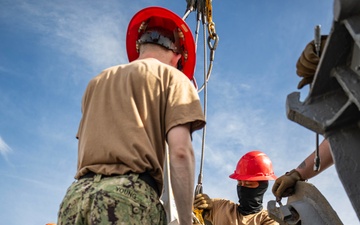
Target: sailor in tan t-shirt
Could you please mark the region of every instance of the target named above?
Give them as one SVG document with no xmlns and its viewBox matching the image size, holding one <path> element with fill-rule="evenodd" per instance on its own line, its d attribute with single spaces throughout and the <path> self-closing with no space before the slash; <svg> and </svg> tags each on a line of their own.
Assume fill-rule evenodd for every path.
<svg viewBox="0 0 360 225">
<path fill-rule="evenodd" d="M 203 219 L 209 222 L 213 225 L 277 225 L 278 223 L 269 217 L 267 210 L 263 209 L 263 196 L 268 187 L 268 180 L 272 180 L 276 179 L 273 170 L 271 162 L 267 155 L 260 151 L 252 151 L 247 153 L 240 159 L 234 172 L 230 177 L 230 178 L 238 180 L 237 191 L 239 199 L 239 204 L 233 202 L 225 199 L 210 199 L 208 195 L 204 194 L 198 194 L 195 199 L 194 204 L 194 208 L 198 210 L 203 210 L 202 215 Z"/>
<path fill-rule="evenodd" d="M 61 204 L 57 224 L 167 224 L 166 215 L 159 198 L 163 189 L 163 173 L 166 142 L 169 148 L 169 159 L 173 192 L 178 212 L 178 219 L 181 225 L 190 225 L 192 221 L 193 189 L 194 185 L 194 155 L 191 140 L 192 132 L 202 128 L 205 124 L 204 116 L 197 91 L 192 82 L 195 63 L 195 44 L 190 30 L 182 19 L 169 10 L 158 7 L 148 7 L 138 12 L 130 21 L 127 33 L 127 51 L 130 63 L 116 66 L 106 69 L 89 82 L 82 100 L 82 116 L 77 135 L 78 141 L 78 163 L 75 182 L 70 186 Z"/>
</svg>

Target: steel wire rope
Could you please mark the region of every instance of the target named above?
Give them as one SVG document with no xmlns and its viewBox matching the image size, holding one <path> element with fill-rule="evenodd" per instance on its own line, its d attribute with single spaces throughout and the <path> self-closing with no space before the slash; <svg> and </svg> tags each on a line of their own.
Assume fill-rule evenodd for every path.
<svg viewBox="0 0 360 225">
<path fill-rule="evenodd" d="M 197 17 L 195 33 L 195 49 L 197 53 L 198 40 L 201 20 L 203 25 L 203 38 L 204 60 L 204 72 L 203 83 L 199 89 L 198 87 L 198 93 L 204 90 L 203 97 L 203 106 L 205 121 L 207 118 L 207 85 L 210 78 L 212 72 L 215 50 L 216 50 L 219 38 L 215 31 L 215 24 L 212 19 L 212 0 L 187 0 L 187 8 L 184 14 L 183 18 L 184 22 L 192 11 L 197 11 Z M 206 124 L 203 129 L 202 140 L 202 147 L 201 154 L 200 167 L 198 179 L 198 184 L 195 191 L 195 194 L 203 192 L 202 191 L 203 169 L 204 159 L 206 132 Z M 206 42 L 210 50 L 209 65 L 207 69 L 207 60 L 208 62 L 206 47 Z M 205 31 L 207 27 L 207 32 Z"/>
<path fill-rule="evenodd" d="M 203 91 L 203 105 L 204 115 L 205 121 L 207 118 L 207 92 L 208 86 L 207 86 L 210 76 L 212 72 L 215 50 L 216 50 L 219 38 L 215 31 L 215 24 L 212 20 L 212 0 L 187 0 L 187 9 L 183 17 L 184 22 L 192 11 L 197 11 L 196 17 L 195 40 L 195 51 L 197 52 L 199 33 L 201 20 L 203 27 L 203 50 L 204 58 L 203 62 L 204 64 L 203 79 L 203 83 L 198 90 L 198 94 Z M 205 152 L 206 128 L 206 124 L 203 129 L 202 138 L 201 158 L 200 162 L 200 166 L 197 185 L 195 189 L 195 195 L 202 193 L 203 170 L 204 164 Z M 210 50 L 209 66 L 207 69 L 207 60 L 208 62 L 206 42 Z M 193 212 L 194 220 L 198 223 L 202 224 L 204 223 L 203 219 L 199 220 Z M 194 76 L 194 81 L 196 85 L 196 80 Z M 206 27 L 207 29 L 208 32 L 206 32 Z"/>
</svg>

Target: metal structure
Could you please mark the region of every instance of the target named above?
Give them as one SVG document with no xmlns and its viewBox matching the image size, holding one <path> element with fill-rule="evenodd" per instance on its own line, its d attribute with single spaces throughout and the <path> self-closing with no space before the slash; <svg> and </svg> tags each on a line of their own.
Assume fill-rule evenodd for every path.
<svg viewBox="0 0 360 225">
<path fill-rule="evenodd" d="M 276 201 L 269 201 L 267 207 L 269 214 L 269 216 L 278 222 L 282 225 L 343 225 L 343 224 L 337 214 L 325 198 L 317 188 L 313 185 L 306 182 L 298 181 L 295 188 L 296 190 L 295 194 L 288 198 L 288 201 L 286 205 L 278 207 L 276 207 Z"/>
<path fill-rule="evenodd" d="M 303 103 L 300 100 L 300 92 L 294 92 L 288 95 L 286 105 L 287 117 L 291 120 L 317 133 L 321 134 L 329 141 L 333 158 L 338 175 L 358 217 L 360 220 L 360 197 L 359 193 L 360 187 L 360 0 L 334 0 L 334 17 L 331 31 L 330 32 L 308 95 Z M 337 222 L 331 223 L 324 222 L 316 224 L 338 224 Z M 302 220 L 302 224 L 312 224 Z M 287 203 L 291 203 L 291 198 L 290 196 Z"/>
</svg>

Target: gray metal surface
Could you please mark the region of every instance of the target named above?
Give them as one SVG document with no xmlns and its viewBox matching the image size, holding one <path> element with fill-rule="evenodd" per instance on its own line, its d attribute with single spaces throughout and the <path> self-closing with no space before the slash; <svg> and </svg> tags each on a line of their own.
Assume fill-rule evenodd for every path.
<svg viewBox="0 0 360 225">
<path fill-rule="evenodd" d="M 313 131 L 321 134 L 329 140 L 336 169 L 340 179 L 358 217 L 360 220 L 360 196 L 359 192 L 360 188 L 360 0 L 334 0 L 334 18 L 331 30 L 323 52 L 309 93 L 304 102 L 300 102 L 300 93 L 295 92 L 288 95 L 286 105 L 287 115 L 289 119 Z"/>
<path fill-rule="evenodd" d="M 295 194 L 289 197 L 286 205 L 277 207 L 276 205 L 276 201 L 269 201 L 267 207 L 269 214 L 269 216 L 278 222 L 282 225 L 341 225 L 343 224 L 336 213 L 328 202 L 323 195 L 319 192 L 317 188 L 311 184 L 306 182 L 299 181 L 296 185 L 295 190 Z"/>
</svg>

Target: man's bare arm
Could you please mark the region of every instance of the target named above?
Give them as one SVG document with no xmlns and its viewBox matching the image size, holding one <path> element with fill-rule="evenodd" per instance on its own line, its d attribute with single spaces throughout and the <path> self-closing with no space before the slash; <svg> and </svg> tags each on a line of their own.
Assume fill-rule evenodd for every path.
<svg viewBox="0 0 360 225">
<path fill-rule="evenodd" d="M 190 123 L 185 125 L 180 125 L 172 128 L 168 133 L 167 137 L 169 148 L 170 162 L 170 166 L 171 182 L 175 200 L 179 218 L 180 225 L 188 225 L 192 224 L 192 214 L 194 182 L 194 176 L 195 162 L 192 144 L 191 142 Z"/>
</svg>

